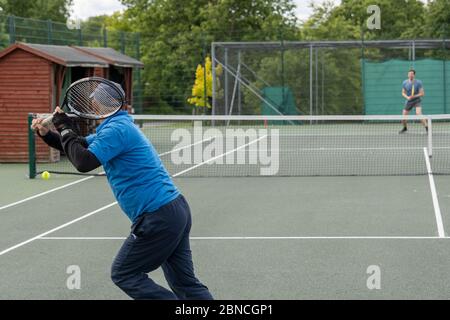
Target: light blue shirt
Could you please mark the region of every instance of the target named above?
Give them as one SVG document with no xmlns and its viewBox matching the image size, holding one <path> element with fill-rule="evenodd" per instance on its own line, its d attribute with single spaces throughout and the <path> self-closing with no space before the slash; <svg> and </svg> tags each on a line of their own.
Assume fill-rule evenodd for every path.
<svg viewBox="0 0 450 320">
<path fill-rule="evenodd" d="M 180 194 L 162 163 L 156 151 L 150 142 L 133 122 L 132 118 L 125 111 L 121 111 L 115 115 L 107 119 L 97 127 L 97 133 L 86 137 L 88 148 L 98 159 L 103 166 L 109 183 L 120 206 L 133 223 L 141 214 L 152 212 L 170 202 Z"/>
<path fill-rule="evenodd" d="M 403 82 L 402 87 L 406 92 L 407 96 L 411 96 L 412 94 L 412 90 L 414 84 L 414 95 L 417 95 L 423 87 L 422 81 L 420 80 L 413 80 L 413 82 L 412 82 L 408 79 Z M 416 102 L 420 102 L 422 98 L 418 97 L 414 99 L 409 101 L 409 103 Z"/>
</svg>

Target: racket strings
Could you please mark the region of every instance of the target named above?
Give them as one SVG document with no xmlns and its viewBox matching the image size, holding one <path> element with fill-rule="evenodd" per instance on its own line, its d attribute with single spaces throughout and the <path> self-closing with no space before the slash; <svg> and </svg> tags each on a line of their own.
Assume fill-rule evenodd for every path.
<svg viewBox="0 0 450 320">
<path fill-rule="evenodd" d="M 73 107 L 73 108 L 82 113 L 92 113 L 100 115 L 103 115 L 103 109 L 98 107 L 95 102 L 92 101 L 92 98 L 89 98 L 89 96 L 84 94 L 80 94 L 79 92 L 75 91 L 74 90 L 70 96 L 68 103 Z"/>
<path fill-rule="evenodd" d="M 94 114 L 98 117 L 106 117 L 114 113 L 124 105 L 124 98 L 122 93 L 118 89 L 107 83 L 95 80 L 82 82 L 70 88 L 67 94 L 67 104 L 81 114 L 86 116 Z"/>
</svg>

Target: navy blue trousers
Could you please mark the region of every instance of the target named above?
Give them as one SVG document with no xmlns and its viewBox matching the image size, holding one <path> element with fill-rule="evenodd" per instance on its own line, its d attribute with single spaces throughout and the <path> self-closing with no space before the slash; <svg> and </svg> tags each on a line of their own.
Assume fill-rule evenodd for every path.
<svg viewBox="0 0 450 320">
<path fill-rule="evenodd" d="M 191 215 L 189 207 L 184 197 L 181 195 L 174 200 L 154 212 L 142 214 L 131 227 L 131 232 L 120 249 L 112 265 L 111 276 L 113 282 L 133 299 L 190 299 L 194 300 L 205 299 L 214 299 L 207 288 L 195 277 L 189 241 L 189 237 L 191 226 Z M 172 292 L 154 282 L 147 274 L 161 266 Z"/>
</svg>

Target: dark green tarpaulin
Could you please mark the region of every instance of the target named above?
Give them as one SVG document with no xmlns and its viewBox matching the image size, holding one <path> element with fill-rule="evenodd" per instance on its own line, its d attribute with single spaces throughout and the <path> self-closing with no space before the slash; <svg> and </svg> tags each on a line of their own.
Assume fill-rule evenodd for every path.
<svg viewBox="0 0 450 320">
<path fill-rule="evenodd" d="M 401 95 L 403 82 L 407 77 L 408 70 L 413 66 L 416 71 L 416 78 L 423 82 L 425 93 L 425 97 L 422 102 L 424 114 L 439 114 L 450 113 L 450 61 L 446 61 L 430 59 L 425 59 L 413 61 L 391 60 L 384 62 L 377 62 L 363 61 L 364 65 L 363 70 L 363 78 L 365 109 L 365 114 L 371 115 L 394 114 L 401 114 L 405 100 Z"/>
<path fill-rule="evenodd" d="M 267 102 L 262 102 L 262 115 L 297 115 L 298 113 L 295 102 L 293 94 L 290 88 L 286 87 L 265 87 L 262 91 L 262 95 Z"/>
</svg>

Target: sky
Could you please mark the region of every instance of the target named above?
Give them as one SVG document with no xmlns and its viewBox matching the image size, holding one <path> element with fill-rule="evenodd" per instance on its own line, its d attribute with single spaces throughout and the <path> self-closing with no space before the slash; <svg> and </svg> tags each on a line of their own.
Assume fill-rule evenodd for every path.
<svg viewBox="0 0 450 320">
<path fill-rule="evenodd" d="M 121 4 L 119 0 L 73 0 L 74 4 L 72 8 L 72 18 L 79 18 L 84 20 L 91 16 L 95 16 L 105 14 L 110 14 L 114 12 L 119 10 L 123 10 L 125 7 Z M 304 21 L 311 15 L 312 11 L 309 6 L 311 2 L 317 3 L 321 3 L 325 0 L 294 0 L 297 7 L 296 12 L 299 19 Z M 342 1 L 340 0 L 331 0 L 338 4 Z M 427 0 L 421 0 L 425 3 Z"/>
<path fill-rule="evenodd" d="M 74 4 L 72 8 L 72 18 L 79 18 L 84 20 L 91 16 L 95 16 L 105 14 L 110 14 L 116 11 L 124 9 L 124 7 L 119 0 L 73 0 Z M 303 20 L 307 19 L 312 12 L 309 6 L 310 0 L 296 0 L 294 1 L 297 6 L 297 15 L 299 19 Z M 320 3 L 324 0 L 315 0 L 316 3 Z M 334 0 L 337 4 L 341 0 Z"/>
<path fill-rule="evenodd" d="M 296 15 L 300 20 L 305 21 L 312 13 L 312 9 L 311 11 L 310 4 L 312 2 L 317 3 L 321 3 L 324 1 L 317 0 L 313 1 L 309 0 L 296 0 L 294 1 L 297 7 L 296 11 Z M 333 0 L 334 3 L 339 4 L 341 0 Z"/>
<path fill-rule="evenodd" d="M 96 16 L 105 14 L 109 15 L 116 11 L 121 10 L 125 8 L 120 2 L 119 0 L 73 0 L 72 12 L 71 17 L 74 18 L 78 18 L 84 20 L 92 16 Z"/>
</svg>

